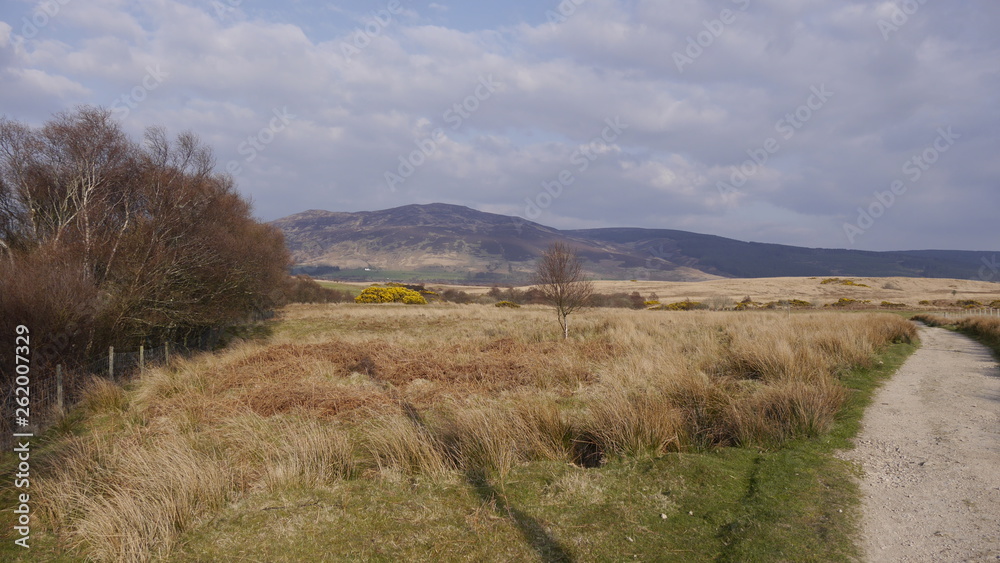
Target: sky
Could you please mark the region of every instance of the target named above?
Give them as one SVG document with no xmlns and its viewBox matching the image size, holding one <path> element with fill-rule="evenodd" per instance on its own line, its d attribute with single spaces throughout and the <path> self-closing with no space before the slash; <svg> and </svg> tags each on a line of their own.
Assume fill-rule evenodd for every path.
<svg viewBox="0 0 1000 563">
<path fill-rule="evenodd" d="M 558 228 L 638 227 L 679 229 L 745 240 L 827 248 L 1000 250 L 1000 3 L 995 0 L 512 0 L 486 3 L 404 0 L 330 2 L 242 0 L 5 0 L 0 6 L 0 114 L 34 125 L 81 104 L 107 106 L 136 140 L 150 126 L 164 126 L 173 134 L 192 131 L 215 150 L 218 171 L 231 173 L 261 219 L 270 220 L 310 209 L 360 211 L 439 201 L 520 217 Z"/>
</svg>

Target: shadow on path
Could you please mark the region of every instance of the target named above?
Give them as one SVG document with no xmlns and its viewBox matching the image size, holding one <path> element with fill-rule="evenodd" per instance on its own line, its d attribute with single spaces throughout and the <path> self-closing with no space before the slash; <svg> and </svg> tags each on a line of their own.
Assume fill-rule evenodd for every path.
<svg viewBox="0 0 1000 563">
<path fill-rule="evenodd" d="M 466 479 L 484 503 L 493 503 L 497 513 L 510 519 L 518 528 L 522 535 L 544 562 L 573 562 L 574 558 L 555 538 L 551 537 L 537 521 L 527 514 L 511 506 L 505 496 L 500 493 L 490 484 L 481 470 L 467 472 Z"/>
</svg>

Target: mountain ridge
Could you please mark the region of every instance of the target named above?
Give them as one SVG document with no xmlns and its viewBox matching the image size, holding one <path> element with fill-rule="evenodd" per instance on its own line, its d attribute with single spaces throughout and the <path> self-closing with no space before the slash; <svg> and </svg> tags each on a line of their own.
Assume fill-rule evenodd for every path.
<svg viewBox="0 0 1000 563">
<path fill-rule="evenodd" d="M 423 273 L 428 277 L 467 278 L 478 281 L 525 281 L 530 275 L 539 254 L 553 242 L 567 242 L 579 252 L 590 275 L 606 279 L 656 279 L 670 281 L 698 281 L 722 277 L 737 278 L 824 276 L 931 277 L 965 279 L 982 279 L 982 266 L 988 253 L 941 250 L 892 251 L 885 252 L 797 247 L 789 245 L 740 241 L 719 236 L 671 229 L 653 229 L 637 227 L 562 230 L 517 217 L 485 212 L 454 204 L 436 203 L 407 205 L 378 211 L 337 212 L 312 209 L 270 222 L 284 233 L 298 271 L 385 271 Z"/>
</svg>

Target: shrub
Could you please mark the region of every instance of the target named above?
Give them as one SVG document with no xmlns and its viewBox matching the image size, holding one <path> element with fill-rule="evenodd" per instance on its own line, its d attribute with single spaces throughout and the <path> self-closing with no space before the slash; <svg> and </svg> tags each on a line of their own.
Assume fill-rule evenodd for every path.
<svg viewBox="0 0 1000 563">
<path fill-rule="evenodd" d="M 735 302 L 730 297 L 720 296 L 717 295 L 708 297 L 705 302 L 706 305 L 709 309 L 718 311 L 721 310 L 726 310 L 734 306 Z"/>
<path fill-rule="evenodd" d="M 284 289 L 284 295 L 286 303 L 327 303 L 346 302 L 352 299 L 347 291 L 340 291 L 324 287 L 307 275 L 300 275 L 289 278 Z"/>
<path fill-rule="evenodd" d="M 790 307 L 795 308 L 812 308 L 813 304 L 807 301 L 796 299 L 792 300 L 787 300 L 773 301 L 766 304 L 753 303 L 759 308 L 773 309 Z"/>
<path fill-rule="evenodd" d="M 443 301 L 464 304 L 473 302 L 473 297 L 465 291 L 452 289 L 446 289 L 440 293 L 440 296 Z"/>
<path fill-rule="evenodd" d="M 886 308 L 900 309 L 908 306 L 904 303 L 895 303 L 887 301 L 883 301 L 881 304 L 881 307 Z"/>
<path fill-rule="evenodd" d="M 500 301 L 495 304 L 495 307 L 502 308 L 518 308 L 522 307 L 519 304 L 508 301 Z"/>
<path fill-rule="evenodd" d="M 960 300 L 956 302 L 956 306 L 962 307 L 968 309 L 984 307 L 981 302 L 974 300 Z"/>
<path fill-rule="evenodd" d="M 602 294 L 596 293 L 592 295 L 588 301 L 588 305 L 592 307 L 621 308 L 642 309 L 646 307 L 644 304 L 645 300 L 637 291 L 630 294 L 623 292 L 608 294 Z"/>
<path fill-rule="evenodd" d="M 735 310 L 739 311 L 750 310 L 762 309 L 767 307 L 766 304 L 754 301 L 750 296 L 746 296 L 744 299 L 735 305 Z"/>
<path fill-rule="evenodd" d="M 927 300 L 921 300 L 920 302 L 919 300 L 919 305 L 922 305 L 927 306 L 932 305 L 931 301 Z"/>
<path fill-rule="evenodd" d="M 423 295 L 417 291 L 398 286 L 390 287 L 371 286 L 362 291 L 360 295 L 355 298 L 355 303 L 391 303 L 395 302 L 407 304 L 428 304 Z"/>
<path fill-rule="evenodd" d="M 279 229 L 254 220 L 250 203 L 237 192 L 233 177 L 217 171 L 211 149 L 190 132 L 169 140 L 163 128 L 149 127 L 143 144 L 129 137 L 107 109 L 84 107 L 57 116 L 38 129 L 0 117 L 0 273 L 0 334 L 13 334 L 14 323 L 31 326 L 33 350 L 50 350 L 32 357 L 33 368 L 40 369 L 47 364 L 90 365 L 96 351 L 115 345 L 122 348 L 207 333 L 218 327 L 240 324 L 253 314 L 271 309 L 282 298 L 290 257 Z M 13 362 L 7 348 L 0 348 L 0 382 Z"/>
<path fill-rule="evenodd" d="M 824 280 L 820 283 L 825 285 L 832 284 L 848 286 L 869 288 L 870 286 L 850 280 L 845 280 L 838 278 L 829 278 Z"/>
<path fill-rule="evenodd" d="M 438 292 L 426 288 L 424 284 L 407 284 L 396 282 L 387 282 L 385 287 L 396 288 L 402 288 L 417 292 L 424 297 L 428 301 L 441 298 Z"/>
<path fill-rule="evenodd" d="M 486 296 L 491 300 L 498 300 L 510 301 L 519 304 L 545 304 L 546 302 L 542 293 L 538 288 L 530 288 L 526 290 L 521 290 L 511 287 L 502 290 L 498 287 L 494 286 L 487 292 Z"/>
<path fill-rule="evenodd" d="M 652 307 L 655 310 L 680 311 L 686 311 L 706 308 L 701 302 L 694 302 L 686 299 L 685 301 Z"/>
<path fill-rule="evenodd" d="M 833 307 L 838 307 L 843 308 L 864 305 L 872 302 L 869 300 L 858 300 L 850 298 L 841 298 L 836 302 L 826 306 Z"/>
</svg>

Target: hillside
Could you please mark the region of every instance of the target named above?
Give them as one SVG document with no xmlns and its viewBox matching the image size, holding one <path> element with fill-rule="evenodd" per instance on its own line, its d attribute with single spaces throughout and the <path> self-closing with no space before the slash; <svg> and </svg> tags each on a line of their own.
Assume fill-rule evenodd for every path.
<svg viewBox="0 0 1000 563">
<path fill-rule="evenodd" d="M 678 281 L 700 281 L 721 278 L 820 276 L 914 277 L 979 279 L 985 253 L 941 250 L 880 252 L 834 249 L 818 249 L 741 241 L 715 236 L 668 229 L 613 228 L 578 230 L 559 230 L 516 217 L 483 212 L 454 204 L 407 205 L 382 211 L 348 213 L 312 210 L 273 221 L 284 233 L 298 270 L 322 277 L 365 279 L 419 277 L 424 279 L 520 282 L 526 280 L 538 255 L 554 241 L 572 244 L 587 262 L 587 270 L 597 278 Z"/>
</svg>

